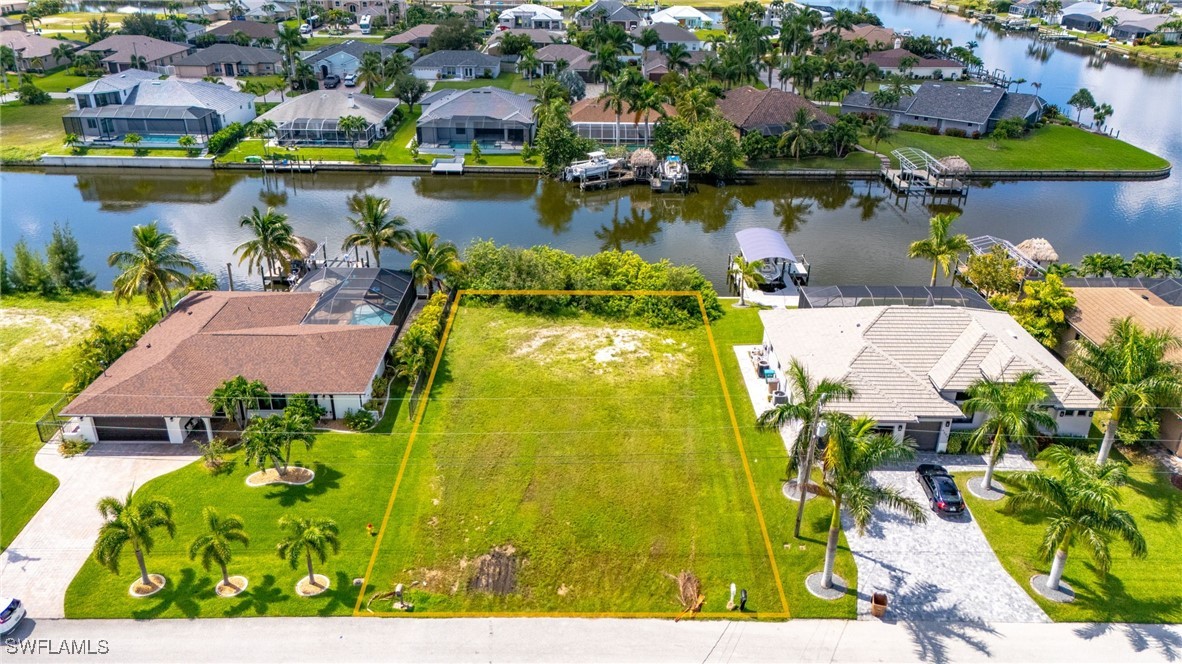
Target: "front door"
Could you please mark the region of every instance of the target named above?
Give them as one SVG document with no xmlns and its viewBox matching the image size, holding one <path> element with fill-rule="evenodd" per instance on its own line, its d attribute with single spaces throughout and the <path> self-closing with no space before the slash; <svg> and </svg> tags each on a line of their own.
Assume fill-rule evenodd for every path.
<svg viewBox="0 0 1182 664">
<path fill-rule="evenodd" d="M 235 71 L 233 63 L 224 63 L 223 67 L 224 75 L 229 76 L 235 76 Z"/>
<path fill-rule="evenodd" d="M 464 67 L 462 77 L 466 80 L 475 78 L 475 72 L 474 68 L 470 67 Z"/>
</svg>

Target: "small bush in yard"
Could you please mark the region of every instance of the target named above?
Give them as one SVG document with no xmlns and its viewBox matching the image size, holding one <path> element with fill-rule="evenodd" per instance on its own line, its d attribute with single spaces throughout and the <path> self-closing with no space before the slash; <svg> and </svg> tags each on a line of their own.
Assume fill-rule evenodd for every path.
<svg viewBox="0 0 1182 664">
<path fill-rule="evenodd" d="M 356 411 L 348 410 L 343 419 L 344 423 L 353 431 L 363 431 L 371 428 L 375 425 L 376 421 L 373 413 L 365 409 Z"/>
</svg>

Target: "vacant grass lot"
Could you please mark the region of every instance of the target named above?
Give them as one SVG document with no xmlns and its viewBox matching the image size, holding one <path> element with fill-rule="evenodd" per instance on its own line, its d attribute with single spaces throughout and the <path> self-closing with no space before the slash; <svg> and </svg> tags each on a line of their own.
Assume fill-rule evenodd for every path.
<svg viewBox="0 0 1182 664">
<path fill-rule="evenodd" d="M 991 149 L 990 139 L 971 139 L 897 131 L 888 139 L 879 144 L 878 151 L 887 154 L 898 147 L 914 147 L 924 150 L 937 157 L 956 155 L 964 157 L 975 171 L 989 170 L 1155 170 L 1169 165 L 1168 161 L 1123 141 L 1072 127 L 1049 125 L 1033 131 L 1024 139 L 999 141 L 997 149 Z M 864 139 L 863 144 L 867 147 L 874 147 Z"/>
<path fill-rule="evenodd" d="M 34 457 L 41 444 L 34 424 L 62 395 L 76 355 L 73 345 L 90 325 L 101 324 L 118 327 L 133 320 L 135 314 L 146 311 L 147 307 L 142 301 L 117 306 L 109 294 L 90 296 L 82 295 L 50 300 L 38 297 L 6 295 L 0 307 L 0 418 L 0 548 L 6 548 L 28 521 L 59 485 L 57 479 L 34 466 Z"/>
<path fill-rule="evenodd" d="M 840 159 L 833 157 L 809 157 L 798 160 L 790 158 L 785 158 L 758 160 L 748 163 L 745 167 L 753 169 L 764 170 L 830 169 L 835 170 L 878 170 L 881 166 L 879 159 L 873 155 L 860 152 L 853 152 Z"/>
<path fill-rule="evenodd" d="M 18 101 L 0 104 L 0 162 L 37 160 L 42 154 L 62 149 L 64 134 L 61 116 L 73 109 L 73 104 L 68 100 L 52 100 L 48 105 L 28 106 Z"/>
<path fill-rule="evenodd" d="M 1099 577 L 1084 542 L 1078 542 L 1070 550 L 1064 578 L 1076 591 L 1076 600 L 1068 605 L 1049 602 L 1030 589 L 1029 580 L 1034 574 L 1046 574 L 1051 565 L 1037 554 L 1046 526 L 1034 513 L 1005 514 L 1000 504 L 981 501 L 963 489 L 974 515 L 1005 568 L 1055 621 L 1077 622 L 1182 623 L 1182 582 L 1177 575 L 1167 571 L 1176 567 L 1182 544 L 1182 492 L 1171 485 L 1168 474 L 1153 459 L 1134 455 L 1130 471 L 1130 481 L 1121 491 L 1123 507 L 1133 515 L 1148 544 L 1149 556 L 1141 561 L 1130 557 L 1128 547 L 1118 541 L 1111 544 L 1112 566 L 1107 577 Z M 958 476 L 958 482 L 967 481 L 969 475 Z"/>
<path fill-rule="evenodd" d="M 97 79 L 99 77 L 93 77 L 77 76 L 71 73 L 71 69 L 67 67 L 43 76 L 38 75 L 34 75 L 34 84 L 38 87 L 48 92 L 65 92 Z"/>
<path fill-rule="evenodd" d="M 365 525 L 379 521 L 405 439 L 383 435 L 333 433 L 319 435 L 311 451 L 293 450 L 293 462 L 314 469 L 316 477 L 309 485 L 248 488 L 244 479 L 256 469 L 243 464 L 241 453 L 231 454 L 229 471 L 213 475 L 199 462 L 145 484 L 138 492 L 143 495 L 171 498 L 175 504 L 176 539 L 170 541 L 165 533 L 156 534 L 156 547 L 146 560 L 151 572 L 164 574 L 169 580 L 165 589 L 151 598 L 137 600 L 128 595 L 127 588 L 138 572 L 130 549 L 126 550 L 117 576 L 89 559 L 67 590 L 66 616 L 78 618 L 220 617 L 270 615 L 327 615 L 351 613 L 357 592 L 351 580 L 362 575 L 374 545 Z M 331 589 L 316 598 L 299 598 L 293 588 L 307 568 L 292 569 L 275 554 L 275 545 L 283 536 L 276 523 L 282 515 L 334 518 L 340 529 L 340 551 L 315 568 L 331 580 Z M 223 515 L 236 514 L 242 517 L 251 540 L 248 548 L 235 547 L 230 572 L 249 577 L 248 590 L 234 598 L 217 598 L 213 590 L 220 577 L 216 566 L 210 574 L 186 556 L 189 543 L 202 533 L 201 510 L 212 505 Z M 80 505 L 78 509 L 93 509 L 92 505 Z"/>
<path fill-rule="evenodd" d="M 404 583 L 417 612 L 678 612 L 673 575 L 687 569 L 701 577 L 707 613 L 724 611 L 730 582 L 748 590 L 754 612 L 781 613 L 780 602 L 704 330 L 637 329 L 592 318 L 544 318 L 466 304 L 459 311 L 376 561 L 369 592 Z M 852 616 L 853 599 L 833 604 L 804 600 L 803 575 L 820 567 L 825 507 L 810 510 L 807 539 L 790 543 L 792 506 L 779 494 L 784 468 L 783 442 L 777 435 L 743 430 L 781 575 L 793 615 Z M 741 386 L 729 344 L 759 340 L 761 329 L 753 310 L 724 319 L 719 342 L 732 390 Z M 502 595 L 472 589 L 492 575 L 486 567 L 497 550 L 513 553 L 516 580 L 512 591 Z M 754 417 L 744 395 L 736 394 L 741 426 L 747 427 Z M 842 554 L 839 572 L 853 576 L 852 559 Z"/>
</svg>

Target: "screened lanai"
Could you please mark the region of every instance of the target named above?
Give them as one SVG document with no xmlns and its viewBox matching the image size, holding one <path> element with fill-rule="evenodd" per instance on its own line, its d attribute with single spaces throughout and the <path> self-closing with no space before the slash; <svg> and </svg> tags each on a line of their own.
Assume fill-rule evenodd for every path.
<svg viewBox="0 0 1182 664">
<path fill-rule="evenodd" d="M 993 309 L 986 300 L 974 289 L 946 286 L 888 286 L 836 285 L 834 286 L 801 287 L 799 308 L 821 308 L 898 305 L 917 306 L 944 306 L 981 309 Z"/>
<path fill-rule="evenodd" d="M 412 276 L 408 271 L 382 268 L 345 267 L 325 267 L 307 274 L 292 290 L 296 292 L 312 292 L 321 294 L 319 300 L 303 320 L 301 324 L 358 325 L 402 325 L 414 305 L 416 294 Z"/>
<path fill-rule="evenodd" d="M 202 142 L 222 128 L 220 118 L 215 110 L 198 107 L 137 105 L 109 105 L 107 106 L 83 108 L 66 113 L 63 117 L 63 124 L 67 134 L 76 134 L 85 141 L 95 140 L 114 141 L 132 132 L 142 137 L 191 135 Z"/>
</svg>

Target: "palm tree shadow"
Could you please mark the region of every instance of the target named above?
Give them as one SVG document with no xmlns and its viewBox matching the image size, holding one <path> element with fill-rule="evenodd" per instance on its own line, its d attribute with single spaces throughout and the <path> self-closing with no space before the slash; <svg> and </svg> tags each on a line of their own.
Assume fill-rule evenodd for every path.
<svg viewBox="0 0 1182 664">
<path fill-rule="evenodd" d="M 164 588 L 156 595 L 147 599 L 157 602 L 149 608 L 133 611 L 132 616 L 140 620 L 160 617 L 174 606 L 187 618 L 195 618 L 201 614 L 201 605 L 198 600 L 208 600 L 214 597 L 215 582 L 207 574 L 199 577 L 193 568 L 182 568 L 180 580 L 169 579 Z"/>
<path fill-rule="evenodd" d="M 941 606 L 939 610 L 940 619 L 932 620 L 931 607 L 937 606 L 944 591 L 931 582 L 919 582 L 893 598 L 884 622 L 902 624 L 911 636 L 917 660 L 942 664 L 950 661 L 948 642 L 958 640 L 987 656 L 992 655 L 984 636 L 999 634 L 984 621 L 961 610 L 959 603 Z M 893 581 L 902 572 L 896 568 L 888 568 Z M 860 599 L 869 599 L 859 594 Z"/>
<path fill-rule="evenodd" d="M 315 477 L 310 483 L 303 485 L 276 485 L 266 494 L 264 498 L 277 500 L 282 507 L 291 507 L 299 503 L 306 503 L 330 490 L 339 488 L 340 479 L 345 475 L 334 468 L 318 462 L 314 464 Z"/>
<path fill-rule="evenodd" d="M 1077 637 L 1089 641 L 1100 637 L 1110 632 L 1119 631 L 1123 633 L 1131 648 L 1139 653 L 1153 648 L 1164 661 L 1173 662 L 1182 657 L 1182 636 L 1166 625 L 1139 624 L 1089 623 L 1073 630 Z"/>
<path fill-rule="evenodd" d="M 317 615 L 323 616 L 340 615 L 342 608 L 347 608 L 351 612 L 360 589 L 352 585 L 352 579 L 344 572 L 337 571 L 335 575 L 336 579 L 331 589 L 323 595 L 328 597 L 329 601 L 317 611 Z"/>
<path fill-rule="evenodd" d="M 1182 493 L 1174 489 L 1166 479 L 1164 489 L 1158 485 L 1164 480 L 1152 481 L 1146 481 L 1133 477 L 1129 477 L 1126 484 L 1138 493 L 1153 500 L 1155 511 L 1146 517 L 1150 521 L 1172 525 L 1177 525 L 1182 514 Z"/>
<path fill-rule="evenodd" d="M 276 576 L 268 574 L 264 576 L 261 584 L 249 587 L 243 594 L 241 600 L 226 611 L 227 616 L 240 616 L 250 611 L 257 615 L 265 615 L 268 611 L 271 604 L 287 600 L 289 596 L 280 588 L 276 584 Z"/>
</svg>

